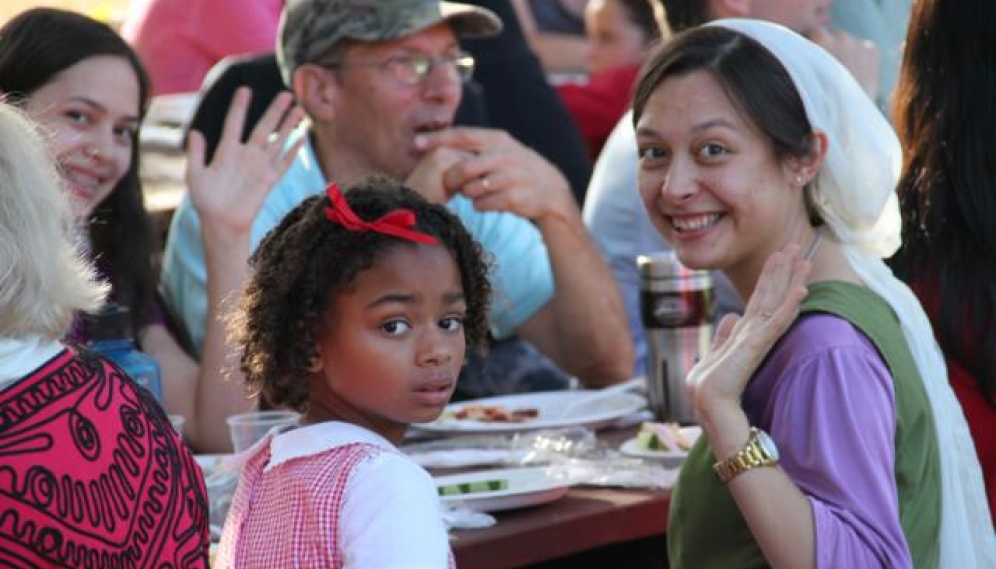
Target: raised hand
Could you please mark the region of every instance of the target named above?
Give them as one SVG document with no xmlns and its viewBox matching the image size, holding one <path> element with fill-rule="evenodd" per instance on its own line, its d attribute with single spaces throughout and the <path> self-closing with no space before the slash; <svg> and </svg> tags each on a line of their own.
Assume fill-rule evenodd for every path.
<svg viewBox="0 0 996 569">
<path fill-rule="evenodd" d="M 801 302 L 807 294 L 805 283 L 811 267 L 810 263 L 800 257 L 798 245 L 791 245 L 784 251 L 775 253 L 767 260 L 742 317 L 732 314 L 728 315 L 721 321 L 710 349 L 691 370 L 687 379 L 687 388 L 698 415 L 705 415 L 718 408 L 740 408 L 740 398 L 748 381 L 775 343 L 796 319 Z"/>
<path fill-rule="evenodd" d="M 202 225 L 211 224 L 213 230 L 249 233 L 255 217 L 272 186 L 278 181 L 293 161 L 304 138 L 287 148 L 288 137 L 304 116 L 302 110 L 294 105 L 292 94 L 285 92 L 278 95 L 256 125 L 245 143 L 240 140 L 251 95 L 250 89 L 242 87 L 237 91 L 227 114 L 220 141 L 211 163 L 205 165 L 205 141 L 201 133 L 194 131 L 189 134 L 186 177 L 192 203 L 202 220 Z"/>
</svg>

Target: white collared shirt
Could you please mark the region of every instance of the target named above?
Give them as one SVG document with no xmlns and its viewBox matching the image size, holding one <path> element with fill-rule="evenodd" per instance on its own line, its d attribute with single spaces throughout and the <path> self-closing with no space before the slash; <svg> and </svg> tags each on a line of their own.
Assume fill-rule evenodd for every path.
<svg viewBox="0 0 996 569">
<path fill-rule="evenodd" d="M 61 343 L 34 335 L 24 338 L 15 339 L 7 338 L 0 338 L 0 392 L 18 380 L 29 375 L 54 357 L 65 348 Z"/>
<path fill-rule="evenodd" d="M 439 498 L 431 476 L 380 435 L 356 425 L 340 422 L 325 422 L 318 424 L 275 431 L 270 440 L 270 460 L 263 468 L 262 476 L 278 478 L 305 470 L 297 460 L 320 462 L 330 457 L 321 455 L 338 447 L 359 443 L 383 449 L 356 465 L 348 477 L 338 509 L 337 540 L 347 568 L 380 569 L 444 569 L 451 563 L 447 532 L 441 516 Z M 279 503 L 262 494 L 252 510 L 253 515 L 279 523 L 278 519 L 293 517 L 294 510 L 307 510 L 307 505 Z M 321 480 L 316 480 L 312 488 L 320 492 L 335 493 L 337 489 Z M 321 520 L 315 519 L 312 530 L 323 531 Z M 236 547 L 260 548 L 260 544 L 244 544 Z M 225 533 L 236 529 L 226 522 Z"/>
</svg>

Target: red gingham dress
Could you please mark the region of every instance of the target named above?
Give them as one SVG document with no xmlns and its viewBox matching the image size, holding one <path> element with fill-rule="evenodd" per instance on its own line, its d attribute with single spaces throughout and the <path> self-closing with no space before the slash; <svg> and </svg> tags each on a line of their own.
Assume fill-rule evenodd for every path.
<svg viewBox="0 0 996 569">
<path fill-rule="evenodd" d="M 341 511 L 349 481 L 362 463 L 384 452 L 397 452 L 364 442 L 336 446 L 320 453 L 289 460 L 265 471 L 271 459 L 271 435 L 246 462 L 225 523 L 225 527 L 213 567 L 217 569 L 242 568 L 282 569 L 286 568 L 339 569 L 345 567 L 345 554 L 340 543 Z M 449 552 L 448 569 L 455 569 L 455 561 Z"/>
</svg>

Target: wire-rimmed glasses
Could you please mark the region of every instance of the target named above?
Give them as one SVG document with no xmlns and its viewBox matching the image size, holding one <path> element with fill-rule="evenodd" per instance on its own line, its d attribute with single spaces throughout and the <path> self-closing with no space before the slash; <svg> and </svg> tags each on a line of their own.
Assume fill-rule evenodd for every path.
<svg viewBox="0 0 996 569">
<path fill-rule="evenodd" d="M 433 56 L 415 53 L 394 56 L 379 62 L 358 62 L 327 64 L 319 64 L 324 67 L 332 69 L 344 69 L 352 67 L 380 67 L 401 83 L 410 86 L 415 86 L 423 83 L 437 66 L 444 65 L 454 78 L 464 81 L 469 80 L 473 74 L 475 63 L 473 56 L 463 51 L 456 51 Z"/>
</svg>

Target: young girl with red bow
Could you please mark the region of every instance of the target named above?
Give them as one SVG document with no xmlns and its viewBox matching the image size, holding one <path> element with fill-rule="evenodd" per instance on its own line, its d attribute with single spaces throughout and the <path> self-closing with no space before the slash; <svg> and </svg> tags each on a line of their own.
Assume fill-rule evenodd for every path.
<svg viewBox="0 0 996 569">
<path fill-rule="evenodd" d="M 314 196 L 298 206 L 265 238 L 251 259 L 252 273 L 230 328 L 243 351 L 241 361 L 248 383 L 273 405 L 302 411 L 302 426 L 272 433 L 251 449 L 226 521 L 218 557 L 219 567 L 444 567 L 453 563 L 431 476 L 396 449 L 409 423 L 433 421 L 448 403 L 468 347 L 481 349 L 487 338 L 486 309 L 490 290 L 481 250 L 456 217 L 393 180 L 371 177 L 343 195 L 333 183 L 325 196 Z"/>
</svg>

